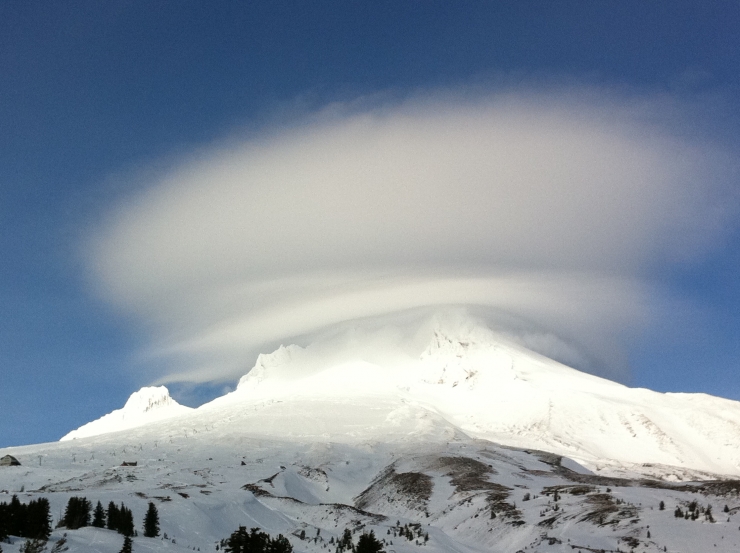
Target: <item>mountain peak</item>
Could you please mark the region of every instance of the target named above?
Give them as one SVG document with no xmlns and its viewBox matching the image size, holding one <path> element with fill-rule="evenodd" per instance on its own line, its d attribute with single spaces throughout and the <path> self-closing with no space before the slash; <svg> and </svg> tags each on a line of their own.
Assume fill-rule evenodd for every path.
<svg viewBox="0 0 740 553">
<path fill-rule="evenodd" d="M 217 421 L 221 432 L 228 427 L 239 433 L 269 434 L 271 438 L 314 439 L 361 442 L 429 436 L 444 440 L 457 433 L 510 446 L 547 451 L 572 458 L 593 470 L 617 472 L 628 466 L 648 474 L 653 468 L 670 466 L 717 474 L 740 475 L 740 447 L 734 437 L 740 424 L 740 403 L 707 396 L 687 394 L 665 394 L 633 388 L 578 371 L 532 351 L 471 318 L 445 313 L 417 322 L 416 326 L 369 322 L 335 329 L 305 346 L 289 345 L 258 357 L 253 369 L 240 380 L 237 390 L 200 407 L 187 421 Z M 133 428 L 191 411 L 172 400 L 166 388 L 145 388 L 132 395 L 124 407 L 65 436 L 65 440 Z"/>
<path fill-rule="evenodd" d="M 168 389 L 164 386 L 157 387 L 144 387 L 131 395 L 122 409 L 116 410 L 96 420 L 86 424 L 62 437 L 61 441 L 69 440 L 124 430 L 137 427 L 155 421 L 163 420 L 190 412 L 191 408 L 179 404 L 171 397 Z"/>
<path fill-rule="evenodd" d="M 249 405 L 262 410 L 264 405 L 281 405 L 279 417 L 268 421 L 274 434 L 298 435 L 298 418 L 313 422 L 326 435 L 339 440 L 347 431 L 346 421 L 356 420 L 352 435 L 360 439 L 380 438 L 392 428 L 399 415 L 411 409 L 415 415 L 403 419 L 413 426 L 420 422 L 422 410 L 434 419 L 473 437 L 513 446 L 544 450 L 574 458 L 590 467 L 667 465 L 723 474 L 739 474 L 740 448 L 732 438 L 740 421 L 740 403 L 709 397 L 659 393 L 627 386 L 576 370 L 533 351 L 489 328 L 485 323 L 459 313 L 443 312 L 421 321 L 413 328 L 391 325 L 357 325 L 336 330 L 303 347 L 294 345 L 282 346 L 271 354 L 261 355 L 233 394 L 213 402 L 212 407 Z M 374 419 L 384 409 L 389 410 L 384 423 Z"/>
<path fill-rule="evenodd" d="M 127 413 L 145 413 L 175 405 L 179 405 L 170 395 L 169 390 L 163 385 L 158 387 L 144 387 L 131 395 L 124 406 L 122 410 Z"/>
</svg>

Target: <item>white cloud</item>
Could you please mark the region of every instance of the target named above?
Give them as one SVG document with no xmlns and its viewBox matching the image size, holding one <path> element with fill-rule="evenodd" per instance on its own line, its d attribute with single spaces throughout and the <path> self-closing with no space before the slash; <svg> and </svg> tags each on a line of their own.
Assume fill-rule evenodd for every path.
<svg viewBox="0 0 740 553">
<path fill-rule="evenodd" d="M 430 306 L 461 304 L 485 306 L 518 317 L 543 331 L 528 340 L 545 349 L 575 343 L 610 371 L 626 331 L 644 322 L 656 300 L 643 278 L 655 266 L 696 255 L 720 235 L 732 211 L 723 189 L 729 165 L 713 144 L 692 135 L 680 121 L 665 115 L 659 102 L 617 100 L 611 95 L 572 90 L 554 94 L 514 91 L 466 98 L 447 95 L 364 109 L 337 105 L 296 125 L 220 145 L 173 168 L 113 211 L 90 241 L 90 261 L 96 285 L 107 301 L 136 316 L 152 333 L 151 351 L 168 359 L 168 370 L 152 376 L 160 381 L 180 380 L 201 381 L 236 378 L 252 365 L 254 352 L 268 344 L 316 331 L 336 322 Z"/>
</svg>

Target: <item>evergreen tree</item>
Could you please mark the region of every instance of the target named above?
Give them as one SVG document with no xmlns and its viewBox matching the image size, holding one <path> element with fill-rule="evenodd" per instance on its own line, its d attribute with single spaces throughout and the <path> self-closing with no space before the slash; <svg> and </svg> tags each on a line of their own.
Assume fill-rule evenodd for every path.
<svg viewBox="0 0 740 553">
<path fill-rule="evenodd" d="M 118 523 L 120 516 L 119 509 L 112 500 L 109 504 L 107 512 L 107 528 L 111 530 L 118 530 Z"/>
<path fill-rule="evenodd" d="M 159 527 L 159 520 L 158 513 L 156 507 L 153 502 L 149 502 L 148 509 L 144 519 L 144 537 L 155 537 L 159 535 L 160 528 Z"/>
<path fill-rule="evenodd" d="M 259 531 L 259 528 L 252 528 L 247 543 L 247 547 L 244 553 L 259 552 L 266 552 L 270 543 L 270 537 L 267 533 Z"/>
<path fill-rule="evenodd" d="M 131 536 L 125 535 L 124 540 L 122 548 L 119 553 L 132 553 L 132 541 L 130 537 Z"/>
<path fill-rule="evenodd" d="M 224 542 L 223 551 L 230 553 L 292 553 L 292 546 L 285 536 L 280 535 L 273 540 L 267 533 L 259 531 L 259 528 L 253 528 L 248 533 L 245 527 L 241 526 Z"/>
<path fill-rule="evenodd" d="M 94 511 L 93 516 L 92 527 L 103 528 L 106 526 L 106 514 L 101 502 L 98 501 Z"/>
<path fill-rule="evenodd" d="M 8 506 L 8 513 L 7 511 L 8 518 L 6 523 L 7 527 L 7 534 L 20 537 L 24 535 L 25 507 L 18 499 L 17 495 L 13 495 L 10 503 Z"/>
<path fill-rule="evenodd" d="M 44 498 L 38 498 L 38 499 L 30 501 L 25 510 L 26 514 L 25 526 L 23 536 L 28 538 L 47 541 L 51 533 L 51 526 L 50 507 L 48 499 Z"/>
<path fill-rule="evenodd" d="M 110 501 L 107 512 L 107 528 L 116 531 L 125 536 L 134 536 L 135 532 L 132 512 L 122 502 L 120 507 L 111 502 Z"/>
<path fill-rule="evenodd" d="M 278 537 L 273 539 L 269 545 L 269 547 L 266 551 L 269 553 L 292 553 L 293 548 L 288 539 L 281 534 L 279 534 Z"/>
<path fill-rule="evenodd" d="M 4 502 L 0 504 L 0 541 L 7 539 L 9 533 L 8 529 L 9 513 L 9 505 Z"/>
<path fill-rule="evenodd" d="M 384 551 L 381 543 L 375 536 L 373 530 L 369 533 L 363 533 L 360 537 L 356 549 L 356 553 L 381 553 Z"/>
<path fill-rule="evenodd" d="M 119 518 L 118 525 L 116 529 L 117 531 L 125 536 L 129 536 L 129 537 L 134 535 L 134 528 L 133 515 L 130 509 L 128 509 L 122 502 L 119 511 Z"/>
<path fill-rule="evenodd" d="M 35 541 L 48 539 L 51 532 L 51 524 L 49 502 L 45 497 L 30 501 L 28 505 L 21 503 L 17 496 L 13 496 L 10 503 L 0 503 L 0 540 L 7 539 L 9 535 L 20 537 L 30 538 Z"/>
<path fill-rule="evenodd" d="M 248 548 L 249 536 L 245 526 L 239 526 L 239 528 L 231 534 L 224 545 L 223 550 L 229 553 L 246 553 L 252 550 Z"/>
<path fill-rule="evenodd" d="M 353 545 L 352 540 L 352 535 L 350 530 L 347 527 L 344 531 L 342 538 L 339 539 L 337 543 L 337 550 L 341 552 L 345 550 L 351 549 Z"/>
<path fill-rule="evenodd" d="M 90 517 L 92 506 L 90 502 L 84 497 L 73 497 L 69 499 L 62 522 L 65 527 L 72 530 L 87 526 L 90 524 Z"/>
</svg>

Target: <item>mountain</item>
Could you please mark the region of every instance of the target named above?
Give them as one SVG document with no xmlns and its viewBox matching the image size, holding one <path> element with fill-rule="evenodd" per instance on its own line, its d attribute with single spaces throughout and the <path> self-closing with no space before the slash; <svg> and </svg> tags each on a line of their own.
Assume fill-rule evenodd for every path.
<svg viewBox="0 0 740 553">
<path fill-rule="evenodd" d="M 0 503 L 16 495 L 22 504 L 41 497 L 48 499 L 55 527 L 71 497 L 84 497 L 93 504 L 123 503 L 132 510 L 139 536 L 133 538 L 133 551 L 179 553 L 218 551 L 219 542 L 241 526 L 287 537 L 296 553 L 337 553 L 337 542 L 348 529 L 355 546 L 361 534 L 372 531 L 382 541 L 386 553 L 488 553 L 521 552 L 550 553 L 642 551 L 649 552 L 731 553 L 739 549 L 740 480 L 672 483 L 648 478 L 630 479 L 598 476 L 569 459 L 543 451 L 507 447 L 463 435 L 439 418 L 427 417 L 413 406 L 382 427 L 402 427 L 385 440 L 372 429 L 357 429 L 355 417 L 315 431 L 356 430 L 342 442 L 303 433 L 305 428 L 332 420 L 331 405 L 301 407 L 285 415 L 294 422 L 297 414 L 317 413 L 317 421 L 309 421 L 292 437 L 285 427 L 281 437 L 271 436 L 271 429 L 247 424 L 234 404 L 233 409 L 215 409 L 208 415 L 193 413 L 123 431 L 74 440 L 1 450 L 18 458 L 23 466 L 0 468 Z M 74 529 L 54 528 L 46 550 L 62 553 L 118 553 L 124 538 L 112 530 L 88 527 Z M 156 538 L 142 538 L 142 523 L 151 501 L 158 509 L 162 535 Z M 13 536 L 2 547 L 4 553 L 22 553 L 25 539 Z M 264 407 L 269 413 L 261 422 L 280 414 L 280 401 Z M 242 414 L 259 412 L 258 404 L 243 407 Z M 363 405 L 362 420 L 373 406 Z"/>
<path fill-rule="evenodd" d="M 443 314 L 411 327 L 386 325 L 345 328 L 326 335 L 306 347 L 288 346 L 262 356 L 233 392 L 196 409 L 178 408 L 165 389 L 145 389 L 133 395 L 124 408 L 70 433 L 62 442 L 2 449 L 0 455 L 14 455 L 22 466 L 0 467 L 0 504 L 16 494 L 20 502 L 47 497 L 55 525 L 71 497 L 85 497 L 93 503 L 123 503 L 132 510 L 139 533 L 149 502 L 157 504 L 163 538 L 134 537 L 133 551 L 216 551 L 220 541 L 241 526 L 286 536 L 297 553 L 337 553 L 337 540 L 349 529 L 355 545 L 363 532 L 374 531 L 388 553 L 578 552 L 597 551 L 730 552 L 740 550 L 740 489 L 736 447 L 738 403 L 702 395 L 657 393 L 628 387 L 579 372 L 504 339 L 474 319 Z M 111 530 L 86 527 L 78 530 L 55 528 L 47 548 L 52 551 L 117 553 L 124 539 Z M 12 536 L 2 547 L 4 553 L 20 553 L 24 539 Z"/>
<path fill-rule="evenodd" d="M 574 370 L 503 338 L 473 319 L 438 315 L 411 334 L 404 334 L 400 328 L 383 328 L 369 331 L 353 328 L 303 348 L 295 346 L 282 347 L 272 354 L 260 356 L 254 368 L 240 381 L 237 390 L 204 410 L 232 404 L 255 405 L 278 401 L 297 409 L 300 403 L 330 402 L 336 414 L 344 401 L 349 412 L 333 420 L 319 417 L 331 437 L 341 437 L 347 430 L 342 418 L 357 418 L 360 405 L 367 401 L 376 402 L 375 411 L 388 404 L 385 423 L 376 429 L 381 434 L 393 428 L 394 419 L 405 416 L 412 407 L 425 418 L 437 418 L 466 435 L 517 447 L 541 449 L 568 456 L 600 473 L 617 474 L 626 470 L 680 480 L 706 473 L 740 476 L 740 403 L 702 394 L 668 394 L 633 388 Z M 285 424 L 289 432 L 296 432 L 291 424 Z"/>
<path fill-rule="evenodd" d="M 114 411 L 73 431 L 62 437 L 61 441 L 69 440 L 124 430 L 182 415 L 193 409 L 179 404 L 171 397 L 166 386 L 158 387 L 145 387 L 131 395 L 123 408 Z"/>
<path fill-rule="evenodd" d="M 211 420 L 215 426 L 228 420 L 244 432 L 279 437 L 359 441 L 367 439 L 400 439 L 409 434 L 447 436 L 462 435 L 516 447 L 542 450 L 564 455 L 598 473 L 610 476 L 652 474 L 671 481 L 726 475 L 740 476 L 740 403 L 702 394 L 672 394 L 632 388 L 575 370 L 529 350 L 497 334 L 476 319 L 456 313 L 449 312 L 436 315 L 412 328 L 398 326 L 352 327 L 325 336 L 304 348 L 292 345 L 259 356 L 254 367 L 239 382 L 236 390 L 193 411 L 177 404 L 164 387 L 143 389 L 132 396 L 125 407 L 68 434 L 63 439 L 77 438 L 147 424 L 170 417 L 192 415 L 184 425 Z"/>
</svg>

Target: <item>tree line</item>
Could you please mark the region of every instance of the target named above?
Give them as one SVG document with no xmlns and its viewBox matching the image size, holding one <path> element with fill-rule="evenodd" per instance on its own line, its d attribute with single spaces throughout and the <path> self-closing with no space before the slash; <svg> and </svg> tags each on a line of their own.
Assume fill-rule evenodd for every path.
<svg viewBox="0 0 740 553">
<path fill-rule="evenodd" d="M 275 538 L 257 528 L 253 528 L 248 532 L 245 526 L 241 526 L 227 538 L 220 541 L 220 546 L 225 553 L 292 553 L 293 549 L 287 538 L 280 534 Z M 350 552 L 357 553 L 384 553 L 383 544 L 375 536 L 373 531 L 361 533 L 356 545 L 353 541 L 352 532 L 346 528 L 342 537 L 337 539 L 336 553 Z M 302 532 L 302 540 L 305 536 L 305 532 Z M 334 543 L 333 537 L 330 543 Z"/>
<path fill-rule="evenodd" d="M 49 500 L 45 498 L 35 499 L 26 504 L 21 502 L 15 494 L 9 502 L 0 503 L 0 540 L 4 540 L 11 536 L 47 541 L 51 532 L 51 521 Z M 122 503 L 118 506 L 111 500 L 106 511 L 99 500 L 94 510 L 91 503 L 86 497 L 71 497 L 68 501 L 62 518 L 57 526 L 73 530 L 88 526 L 111 529 L 129 537 L 137 535 L 131 510 Z M 155 537 L 159 535 L 159 516 L 155 505 L 151 501 L 143 522 L 144 537 Z"/>
<path fill-rule="evenodd" d="M 17 496 L 13 494 L 10 503 L 0 503 L 0 540 L 6 540 L 10 535 L 32 539 L 47 540 L 51 532 L 51 522 L 49 502 L 47 498 L 39 498 L 31 501 L 27 504 L 21 503 Z"/>
<path fill-rule="evenodd" d="M 253 528 L 248 532 L 245 526 L 241 526 L 226 539 L 221 541 L 221 545 L 224 551 L 228 553 L 292 553 L 292 546 L 288 540 L 281 534 L 274 539 L 268 534 L 259 530 L 259 528 Z"/>
<path fill-rule="evenodd" d="M 129 537 L 137 535 L 131 510 L 122 503 L 118 507 L 112 500 L 108 505 L 107 511 L 99 500 L 93 512 L 92 503 L 84 497 L 73 497 L 69 500 L 60 525 L 72 530 L 91 525 L 95 527 L 114 530 L 123 535 Z M 159 516 L 155 505 L 151 501 L 144 519 L 144 537 L 155 537 L 159 535 Z"/>
<path fill-rule="evenodd" d="M 384 551 L 382 542 L 376 538 L 372 529 L 369 533 L 364 532 L 360 535 L 356 545 L 353 541 L 352 533 L 348 528 L 344 530 L 342 537 L 337 539 L 336 546 L 336 553 L 343 553 L 346 551 L 354 553 L 383 553 Z M 330 542 L 333 543 L 333 538 Z"/>
</svg>

